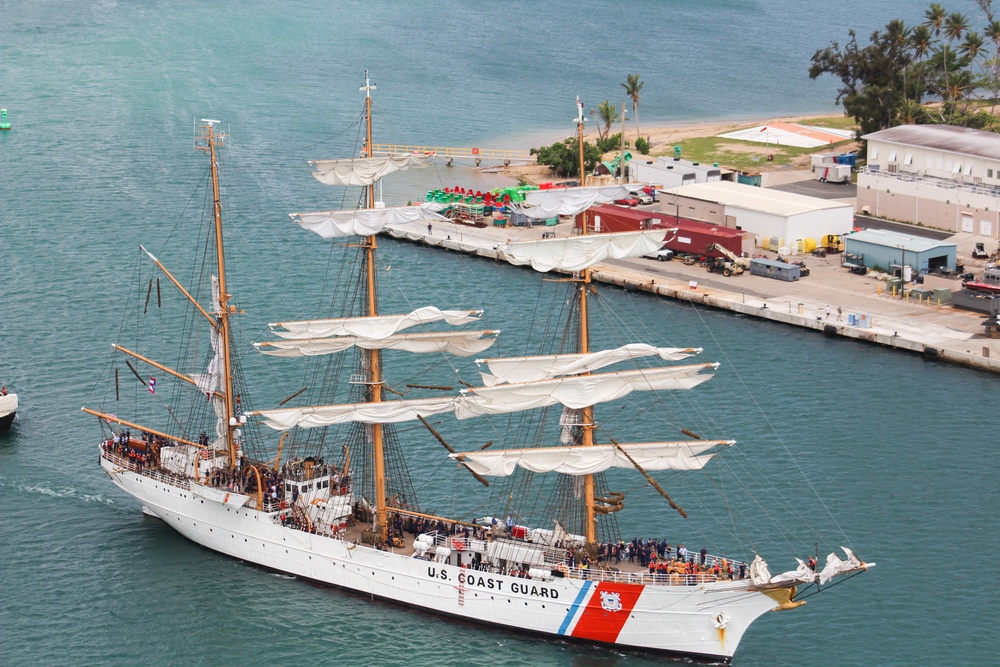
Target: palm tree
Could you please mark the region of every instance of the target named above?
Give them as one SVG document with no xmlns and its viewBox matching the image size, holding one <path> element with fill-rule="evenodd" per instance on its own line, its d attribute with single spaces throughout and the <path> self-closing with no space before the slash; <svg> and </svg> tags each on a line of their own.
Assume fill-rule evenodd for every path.
<svg viewBox="0 0 1000 667">
<path fill-rule="evenodd" d="M 959 47 L 961 53 L 970 59 L 969 66 L 970 73 L 971 73 L 973 64 L 978 57 L 985 52 L 985 40 L 975 31 L 971 31 L 966 34 L 965 39 Z"/>
<path fill-rule="evenodd" d="M 917 60 L 921 60 L 927 56 L 931 49 L 932 34 L 930 28 L 925 24 L 914 27 L 910 35 L 910 44 L 915 56 Z"/>
<path fill-rule="evenodd" d="M 900 124 L 916 124 L 919 118 L 922 116 L 923 108 L 918 102 L 908 99 L 904 99 L 900 104 L 897 110 L 897 119 Z"/>
<path fill-rule="evenodd" d="M 626 82 L 620 84 L 626 91 L 627 96 L 632 100 L 633 110 L 635 115 L 637 130 L 637 140 L 640 136 L 639 125 L 638 107 L 640 98 L 640 92 L 645 83 L 639 80 L 640 74 L 628 74 Z"/>
<path fill-rule="evenodd" d="M 969 19 L 959 12 L 955 12 L 947 16 L 943 30 L 945 36 L 949 42 L 959 39 L 969 30 Z"/>
<path fill-rule="evenodd" d="M 610 129 L 613 123 L 617 122 L 620 117 L 617 105 L 612 105 L 609 100 L 606 100 L 598 105 L 598 112 L 600 121 L 604 123 L 602 138 L 610 136 Z"/>
<path fill-rule="evenodd" d="M 929 9 L 925 11 L 925 21 L 923 25 L 927 26 L 934 34 L 935 36 L 939 36 L 947 16 L 947 12 L 941 4 L 937 3 L 932 3 Z"/>
</svg>

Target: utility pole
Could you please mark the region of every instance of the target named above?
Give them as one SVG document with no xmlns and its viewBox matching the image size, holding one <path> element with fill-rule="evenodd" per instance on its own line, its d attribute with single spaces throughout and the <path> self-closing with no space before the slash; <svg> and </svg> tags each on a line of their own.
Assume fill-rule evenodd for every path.
<svg viewBox="0 0 1000 667">
<path fill-rule="evenodd" d="M 583 103 L 580 100 L 579 96 L 576 96 L 576 102 L 578 113 L 577 121 L 578 131 L 579 154 L 580 186 L 586 186 L 586 179 L 584 155 L 584 136 L 583 129 L 585 120 Z"/>
<path fill-rule="evenodd" d="M 622 104 L 622 121 L 621 144 L 620 162 L 621 184 L 625 184 L 627 181 L 625 169 L 625 130 L 626 108 L 625 101 Z"/>
</svg>

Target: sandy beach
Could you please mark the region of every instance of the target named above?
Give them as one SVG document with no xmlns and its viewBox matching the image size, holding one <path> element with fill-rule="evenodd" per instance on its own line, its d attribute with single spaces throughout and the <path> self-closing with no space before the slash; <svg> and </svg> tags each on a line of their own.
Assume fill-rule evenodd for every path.
<svg viewBox="0 0 1000 667">
<path fill-rule="evenodd" d="M 740 129 L 783 122 L 796 123 L 820 117 L 828 117 L 835 114 L 818 112 L 814 114 L 760 119 L 734 119 L 710 121 L 640 123 L 641 134 L 650 141 L 650 155 L 657 156 L 672 153 L 674 144 L 687 139 L 715 136 Z M 532 164 L 528 165 L 512 165 L 501 172 L 515 179 L 522 178 L 533 184 L 553 180 L 554 176 L 547 166 Z M 803 155 L 786 164 L 768 166 L 770 170 L 779 171 L 807 168 L 809 164 L 809 155 Z M 534 137 L 539 145 L 548 145 L 572 135 L 569 131 L 561 134 L 554 133 L 546 137 Z M 598 136 L 591 119 L 584 136 L 585 142 L 594 142 Z M 627 122 L 625 128 L 626 141 L 635 142 L 635 122 Z M 746 150 L 751 152 L 760 151 L 758 147 L 748 144 Z M 620 124 L 610 129 L 612 134 L 620 132 Z"/>
</svg>

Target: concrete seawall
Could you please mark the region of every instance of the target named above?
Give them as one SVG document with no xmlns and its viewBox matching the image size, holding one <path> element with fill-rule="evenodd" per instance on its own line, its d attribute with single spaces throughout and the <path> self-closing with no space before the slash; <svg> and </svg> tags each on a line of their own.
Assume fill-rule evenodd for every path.
<svg viewBox="0 0 1000 667">
<path fill-rule="evenodd" d="M 665 276 L 662 264 L 648 260 L 616 260 L 598 265 L 593 272 L 593 279 L 604 283 L 812 330 L 826 335 L 844 337 L 1000 374 L 1000 340 L 985 338 L 977 328 L 981 326 L 981 316 L 945 307 L 920 306 L 900 300 L 892 300 L 869 293 L 867 286 L 832 264 L 810 259 L 815 274 L 794 284 L 748 275 L 730 278 L 724 286 L 705 284 L 691 285 L 706 276 L 695 267 L 682 267 L 679 262 L 669 262 L 674 273 L 688 273 L 681 276 Z M 540 238 L 540 228 L 475 228 L 449 223 L 435 223 L 431 229 L 416 224 L 392 226 L 384 232 L 393 238 L 497 261 L 507 261 L 497 247 L 505 242 Z M 849 307 L 845 312 L 866 312 L 869 316 L 871 327 L 851 326 L 826 314 L 829 303 L 843 303 Z M 567 225 L 561 224 L 561 236 L 568 235 Z M 732 286 L 748 288 L 734 293 Z M 826 272 L 815 269 L 832 268 Z"/>
</svg>

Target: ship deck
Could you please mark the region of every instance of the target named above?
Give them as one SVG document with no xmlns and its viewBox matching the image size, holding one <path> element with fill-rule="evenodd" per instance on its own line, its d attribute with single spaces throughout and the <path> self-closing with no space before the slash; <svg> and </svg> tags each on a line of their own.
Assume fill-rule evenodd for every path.
<svg viewBox="0 0 1000 667">
<path fill-rule="evenodd" d="M 405 532 L 384 549 L 391 553 L 433 561 L 443 548 L 466 553 L 470 558 L 477 553 L 485 557 L 483 545 L 495 542 L 509 547 L 511 551 L 528 550 L 544 553 L 545 565 L 512 564 L 508 563 L 471 562 L 463 567 L 483 572 L 544 579 L 555 577 L 647 585 L 686 586 L 729 581 L 735 584 L 740 583 L 739 573 L 741 568 L 746 576 L 749 569 L 747 564 L 707 553 L 702 565 L 700 554 L 691 552 L 685 561 L 678 560 L 675 548 L 651 559 L 653 567 L 640 565 L 638 557 L 601 559 L 596 564 L 578 565 L 572 560 L 572 550 L 533 542 L 530 537 L 514 538 L 501 527 L 499 531 L 484 530 L 484 539 L 469 539 L 460 527 L 453 533 L 429 532 L 434 552 L 417 553 L 417 534 Z M 302 507 L 291 507 L 286 502 L 266 503 L 259 509 L 253 494 L 246 507 L 265 513 L 276 523 L 289 528 L 355 544 L 371 544 L 366 538 L 366 525 L 352 519 L 333 530 L 323 530 L 308 523 Z M 117 467 L 186 490 L 193 484 L 214 488 L 199 481 L 123 457 L 106 446 L 101 448 L 101 456 Z M 715 573 L 715 565 L 719 565 L 719 574 Z"/>
</svg>

